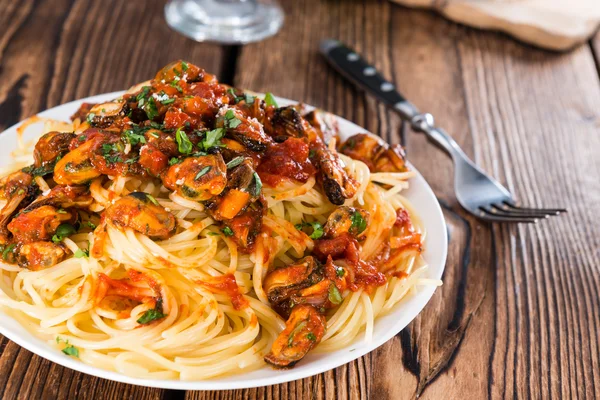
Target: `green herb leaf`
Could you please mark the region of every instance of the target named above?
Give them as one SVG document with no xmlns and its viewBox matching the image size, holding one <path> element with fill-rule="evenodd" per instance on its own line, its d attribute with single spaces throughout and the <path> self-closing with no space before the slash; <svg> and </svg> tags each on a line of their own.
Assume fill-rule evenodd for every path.
<svg viewBox="0 0 600 400">
<path fill-rule="evenodd" d="M 6 246 L 2 252 L 2 259 L 6 261 L 8 257 L 9 253 L 12 253 L 16 245 L 15 244 L 11 244 L 7 246 Z"/>
<path fill-rule="evenodd" d="M 252 195 L 257 196 L 259 196 L 261 192 L 262 186 L 262 182 L 258 174 L 259 173 L 254 172 L 253 174 L 255 181 L 255 186 L 254 186 Z"/>
<path fill-rule="evenodd" d="M 123 132 L 122 136 L 123 140 L 127 142 L 133 146 L 138 144 L 140 143 L 144 144 L 146 143 L 146 139 L 144 135 L 131 129 L 130 129 L 123 131 Z"/>
<path fill-rule="evenodd" d="M 178 144 L 178 148 L 179 152 L 183 154 L 187 154 L 191 153 L 193 146 L 192 142 L 189 139 L 187 135 L 182 129 L 181 127 L 177 129 L 176 134 L 176 140 Z"/>
<path fill-rule="evenodd" d="M 169 166 L 171 166 L 177 164 L 181 162 L 181 160 L 175 157 L 171 157 L 173 158 L 169 159 L 169 164 L 168 162 Z"/>
<path fill-rule="evenodd" d="M 61 243 L 64 238 L 69 236 L 72 234 L 76 233 L 76 230 L 73 225 L 66 223 L 62 223 L 64 224 L 59 225 L 56 231 L 55 235 L 52 236 L 52 241 L 55 243 Z"/>
<path fill-rule="evenodd" d="M 95 118 L 95 113 L 89 113 L 86 118 L 87 122 L 91 124 L 92 123 L 94 118 Z"/>
<path fill-rule="evenodd" d="M 95 224 L 92 222 L 88 220 L 87 222 L 86 220 L 86 224 L 89 228 L 94 229 L 97 227 L 96 224 Z"/>
<path fill-rule="evenodd" d="M 314 342 L 315 340 L 316 342 L 316 335 L 315 337 L 314 333 L 310 332 L 311 333 L 308 333 L 306 337 L 307 337 L 307 339 Z"/>
<path fill-rule="evenodd" d="M 229 169 L 236 167 L 241 164 L 244 160 L 244 157 L 242 156 L 238 156 L 233 159 L 226 164 L 228 170 Z"/>
<path fill-rule="evenodd" d="M 265 95 L 264 99 L 268 107 L 269 106 L 273 106 L 277 108 L 278 106 L 278 105 L 272 93 L 271 92 L 267 92 Z"/>
<path fill-rule="evenodd" d="M 324 233 L 323 227 L 320 223 L 316 222 L 311 222 L 313 223 L 310 223 L 313 229 L 312 235 L 308 236 L 312 239 L 318 239 L 322 237 Z"/>
<path fill-rule="evenodd" d="M 89 249 L 79 249 L 74 253 L 74 257 L 77 258 L 88 258 L 89 256 Z"/>
<path fill-rule="evenodd" d="M 324 230 L 322 225 L 318 222 L 303 222 L 295 225 L 296 229 L 301 230 L 305 227 L 311 227 L 312 229 L 312 233 L 308 236 L 312 239 L 317 239 L 321 238 L 324 234 Z"/>
<path fill-rule="evenodd" d="M 288 347 L 291 347 L 293 344 L 293 340 L 296 334 L 300 332 L 307 324 L 307 322 L 306 321 L 302 321 L 292 330 L 288 337 L 288 343 L 287 341 Z"/>
<path fill-rule="evenodd" d="M 188 70 L 189 66 L 187 62 L 183 61 L 181 62 L 182 66 L 182 69 L 184 72 Z"/>
<path fill-rule="evenodd" d="M 338 267 L 336 266 L 335 268 L 336 272 L 336 276 L 339 277 L 343 277 L 345 275 L 345 271 L 342 267 Z"/>
<path fill-rule="evenodd" d="M 62 352 L 67 355 L 79 358 L 79 349 L 72 345 L 67 345 L 66 347 L 62 349 Z"/>
<path fill-rule="evenodd" d="M 206 136 L 202 142 L 202 146 L 204 150 L 208 151 L 212 147 L 219 146 L 221 145 L 220 140 L 225 134 L 225 130 L 222 128 L 219 128 L 206 132 Z"/>
<path fill-rule="evenodd" d="M 140 324 L 147 324 L 155 320 L 161 319 L 167 316 L 160 310 L 154 308 L 146 311 L 137 321 Z"/>
<path fill-rule="evenodd" d="M 211 166 L 207 166 L 198 172 L 194 179 L 194 180 L 198 180 L 201 177 L 207 174 L 212 168 Z"/>
<path fill-rule="evenodd" d="M 178 84 L 176 80 L 172 81 L 169 85 L 177 89 L 179 93 L 183 92 L 183 90 L 179 84 Z"/>
<path fill-rule="evenodd" d="M 342 301 L 343 300 L 341 295 L 339 291 L 335 285 L 331 284 L 329 288 L 328 294 L 328 298 L 331 303 L 335 305 L 339 305 Z"/>
<path fill-rule="evenodd" d="M 225 226 L 227 227 L 222 228 L 221 230 L 225 236 L 233 236 L 234 234 L 233 230 L 229 227 Z"/>
<path fill-rule="evenodd" d="M 149 201 L 155 205 L 159 206 L 159 202 L 151 195 L 147 193 L 146 192 L 146 197 Z"/>
<path fill-rule="evenodd" d="M 225 113 L 224 118 L 224 127 L 229 129 L 233 129 L 237 127 L 241 124 L 242 121 L 236 117 L 234 112 L 231 108 Z"/>
<path fill-rule="evenodd" d="M 352 225 L 351 223 L 351 229 L 355 229 L 357 233 L 358 234 L 362 233 L 367 227 L 367 223 L 366 221 L 358 211 L 351 216 Z"/>
</svg>

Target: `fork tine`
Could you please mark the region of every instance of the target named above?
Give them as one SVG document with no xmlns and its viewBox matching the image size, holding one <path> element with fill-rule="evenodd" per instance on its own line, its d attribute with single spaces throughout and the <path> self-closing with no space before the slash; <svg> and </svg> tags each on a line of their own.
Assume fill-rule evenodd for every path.
<svg viewBox="0 0 600 400">
<path fill-rule="evenodd" d="M 481 217 L 490 221 L 499 222 L 512 222 L 535 223 L 539 219 L 547 218 L 546 215 L 539 216 L 539 215 L 513 214 L 509 213 L 503 213 L 492 210 L 490 207 L 479 207 L 482 212 Z"/>
<path fill-rule="evenodd" d="M 505 204 L 516 211 L 531 212 L 542 211 L 550 214 L 557 215 L 561 213 L 567 212 L 567 209 L 563 208 L 532 208 L 520 207 L 515 204 L 511 201 L 504 201 L 504 205 Z"/>
<path fill-rule="evenodd" d="M 485 213 L 481 213 L 478 217 L 479 218 L 490 222 L 513 223 L 531 223 L 535 224 L 538 220 L 534 218 L 510 218 L 498 216 L 494 216 L 490 214 Z"/>
<path fill-rule="evenodd" d="M 521 209 L 510 208 L 501 204 L 491 204 L 492 207 L 500 213 L 515 215 L 526 216 L 532 216 L 543 218 L 550 216 L 558 215 L 557 212 L 550 211 L 546 211 L 541 209 L 531 209 L 527 210 Z"/>
</svg>

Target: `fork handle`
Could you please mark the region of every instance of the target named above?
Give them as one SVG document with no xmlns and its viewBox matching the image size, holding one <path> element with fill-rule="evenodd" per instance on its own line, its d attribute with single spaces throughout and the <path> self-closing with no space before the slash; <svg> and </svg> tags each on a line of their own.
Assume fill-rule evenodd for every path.
<svg viewBox="0 0 600 400">
<path fill-rule="evenodd" d="M 429 140 L 446 151 L 453 159 L 460 158 L 472 164 L 470 160 L 452 137 L 440 128 L 435 126 L 433 116 L 427 113 L 422 113 L 398 91 L 392 83 L 388 81 L 371 65 L 356 52 L 339 41 L 331 39 L 321 41 L 320 48 L 321 52 L 332 66 L 353 83 L 374 96 L 379 100 L 390 107 L 398 113 L 402 119 L 410 123 L 412 129 L 425 134 Z"/>
</svg>

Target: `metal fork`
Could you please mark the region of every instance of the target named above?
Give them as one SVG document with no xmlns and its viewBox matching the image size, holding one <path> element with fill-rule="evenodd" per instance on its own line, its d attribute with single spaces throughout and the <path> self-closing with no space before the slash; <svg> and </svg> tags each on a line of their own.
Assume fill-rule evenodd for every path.
<svg viewBox="0 0 600 400">
<path fill-rule="evenodd" d="M 534 223 L 539 220 L 568 211 L 563 208 L 529 208 L 517 206 L 513 197 L 507 189 L 480 169 L 464 152 L 452 137 L 442 129 L 436 126 L 432 115 L 428 113 L 420 113 L 418 109 L 398 92 L 392 83 L 386 80 L 373 66 L 369 64 L 357 53 L 338 41 L 329 39 L 321 42 L 320 49 L 331 65 L 353 83 L 371 94 L 390 107 L 400 115 L 402 119 L 408 122 L 414 131 L 424 133 L 428 138 L 447 152 L 453 160 L 455 167 L 454 179 L 456 196 L 459 202 L 465 209 L 478 218 L 492 222 Z"/>
</svg>

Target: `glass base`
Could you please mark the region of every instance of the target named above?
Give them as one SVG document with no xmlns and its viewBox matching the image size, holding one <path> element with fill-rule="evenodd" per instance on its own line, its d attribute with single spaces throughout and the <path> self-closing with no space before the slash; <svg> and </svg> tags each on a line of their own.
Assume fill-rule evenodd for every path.
<svg viewBox="0 0 600 400">
<path fill-rule="evenodd" d="M 165 7 L 165 17 L 169 26 L 184 35 L 197 41 L 209 41 L 230 44 L 241 44 L 263 40 L 277 33 L 283 24 L 284 16 L 283 11 L 279 5 L 273 1 L 239 0 L 170 0 Z"/>
</svg>

